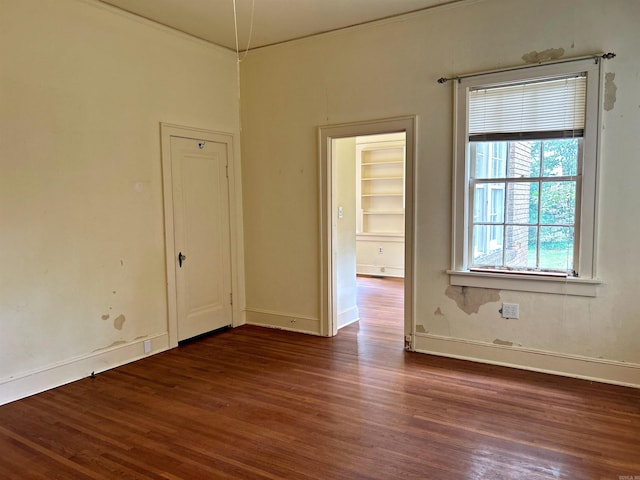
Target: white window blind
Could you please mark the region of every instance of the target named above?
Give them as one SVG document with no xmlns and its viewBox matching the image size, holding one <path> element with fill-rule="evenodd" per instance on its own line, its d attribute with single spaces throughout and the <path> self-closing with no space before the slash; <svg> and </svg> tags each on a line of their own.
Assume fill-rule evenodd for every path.
<svg viewBox="0 0 640 480">
<path fill-rule="evenodd" d="M 585 122 L 586 88 L 586 74 L 582 74 L 575 76 L 541 80 L 515 84 L 469 89 L 468 124 L 469 140 L 511 138 L 515 135 L 519 138 L 571 137 L 582 136 Z"/>
</svg>

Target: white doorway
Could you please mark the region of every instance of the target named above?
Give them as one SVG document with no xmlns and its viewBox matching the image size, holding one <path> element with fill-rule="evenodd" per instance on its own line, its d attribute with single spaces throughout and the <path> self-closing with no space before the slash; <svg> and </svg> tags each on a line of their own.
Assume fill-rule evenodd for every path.
<svg viewBox="0 0 640 480">
<path fill-rule="evenodd" d="M 338 199 L 337 177 L 338 167 L 336 163 L 336 140 L 345 138 L 396 133 L 405 134 L 406 152 L 404 167 L 404 188 L 403 192 L 404 210 L 404 317 L 405 346 L 411 350 L 414 330 L 413 313 L 413 273 L 414 191 L 415 139 L 416 117 L 412 116 L 368 122 L 320 127 L 319 131 L 320 155 L 320 202 L 322 263 L 321 268 L 321 330 L 323 335 L 330 336 L 336 335 L 340 321 L 338 309 L 339 261 L 339 246 L 338 223 L 344 214 L 344 210 L 340 211 Z"/>
<path fill-rule="evenodd" d="M 391 278 L 396 280 L 393 291 L 398 292 L 397 284 L 404 278 L 405 178 L 405 154 L 406 136 L 404 132 L 332 139 L 332 150 L 334 159 L 335 195 L 338 214 L 336 226 L 336 246 L 335 261 L 336 275 L 337 329 L 342 328 L 360 319 L 359 287 L 364 281 L 364 276 L 390 280 L 387 282 L 378 282 L 380 286 L 390 284 Z"/>
<path fill-rule="evenodd" d="M 229 169 L 232 159 L 232 137 L 226 134 L 162 125 L 166 247 L 170 345 L 175 346 L 179 342 L 205 334 L 233 324 L 232 228 L 231 230 Z"/>
</svg>

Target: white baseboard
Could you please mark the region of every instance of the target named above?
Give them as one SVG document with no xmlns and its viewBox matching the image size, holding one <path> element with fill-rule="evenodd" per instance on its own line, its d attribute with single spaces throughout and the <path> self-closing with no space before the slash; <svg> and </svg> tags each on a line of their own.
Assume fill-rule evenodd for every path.
<svg viewBox="0 0 640 480">
<path fill-rule="evenodd" d="M 359 310 L 357 305 L 356 305 L 338 314 L 337 329 L 341 328 L 351 324 L 359 320 Z"/>
<path fill-rule="evenodd" d="M 87 377 L 93 372 L 98 373 L 132 362 L 168 349 L 169 345 L 168 332 L 140 338 L 125 344 L 121 344 L 110 348 L 58 363 L 36 370 L 0 380 L 0 405 L 17 400 Z M 150 340 L 151 348 L 149 353 L 144 354 L 144 344 L 145 340 Z"/>
<path fill-rule="evenodd" d="M 278 312 L 261 309 L 246 308 L 246 324 L 275 328 L 316 335 L 320 335 L 320 323 L 319 319 L 283 312 Z"/>
<path fill-rule="evenodd" d="M 418 352 L 491 364 L 547 373 L 605 383 L 640 388 L 640 364 L 628 363 L 563 354 L 519 347 L 498 345 L 482 342 L 438 336 L 430 334 L 415 333 L 413 349 Z"/>
<path fill-rule="evenodd" d="M 404 278 L 404 267 L 388 266 L 383 267 L 379 266 L 366 264 L 358 264 L 356 267 L 357 274 L 376 276 L 393 277 L 400 278 Z"/>
</svg>

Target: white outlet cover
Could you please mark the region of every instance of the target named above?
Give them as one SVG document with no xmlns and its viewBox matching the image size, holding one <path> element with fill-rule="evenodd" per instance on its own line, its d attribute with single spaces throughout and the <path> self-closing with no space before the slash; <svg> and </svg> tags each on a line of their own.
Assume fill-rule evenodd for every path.
<svg viewBox="0 0 640 480">
<path fill-rule="evenodd" d="M 503 303 L 502 312 L 502 316 L 503 318 L 512 319 L 518 319 L 519 317 L 519 304 L 511 303 Z"/>
</svg>

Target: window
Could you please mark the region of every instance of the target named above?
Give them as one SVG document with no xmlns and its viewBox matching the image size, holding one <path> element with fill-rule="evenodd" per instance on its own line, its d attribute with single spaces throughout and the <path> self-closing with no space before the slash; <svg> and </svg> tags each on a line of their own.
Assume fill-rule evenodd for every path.
<svg viewBox="0 0 640 480">
<path fill-rule="evenodd" d="M 468 77 L 457 82 L 456 97 L 455 179 L 452 268 L 450 272 L 453 284 L 524 290 L 595 295 L 595 221 L 600 69 L 600 60 L 588 59 Z"/>
</svg>

